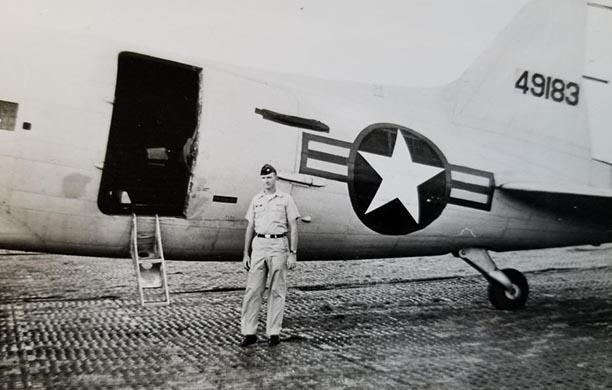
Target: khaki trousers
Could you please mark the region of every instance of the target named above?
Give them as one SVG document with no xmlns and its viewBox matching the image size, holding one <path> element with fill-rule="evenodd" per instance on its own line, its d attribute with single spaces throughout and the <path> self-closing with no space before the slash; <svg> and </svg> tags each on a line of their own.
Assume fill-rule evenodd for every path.
<svg viewBox="0 0 612 390">
<path fill-rule="evenodd" d="M 286 283 L 287 271 L 288 243 L 287 238 L 269 239 L 257 237 L 253 240 L 250 271 L 249 269 L 241 314 L 241 331 L 243 335 L 253 335 L 257 333 L 258 318 L 267 281 L 269 278 L 268 308 L 266 326 L 266 332 L 267 336 L 280 334 L 282 326 L 287 287 Z"/>
</svg>

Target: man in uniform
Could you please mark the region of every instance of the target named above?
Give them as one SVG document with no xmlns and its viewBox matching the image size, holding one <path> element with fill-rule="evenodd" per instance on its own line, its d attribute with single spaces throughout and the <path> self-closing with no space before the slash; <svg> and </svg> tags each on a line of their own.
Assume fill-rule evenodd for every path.
<svg viewBox="0 0 612 390">
<path fill-rule="evenodd" d="M 270 280 L 266 329 L 270 347 L 280 343 L 279 335 L 281 331 L 286 294 L 286 277 L 288 269 L 292 269 L 296 266 L 298 237 L 297 230 L 297 220 L 300 216 L 295 203 L 291 196 L 276 189 L 277 172 L 271 165 L 265 164 L 261 169 L 260 173 L 264 191 L 253 196 L 245 217 L 248 221 L 245 237 L 243 264 L 248 273 L 247 282 L 241 313 L 241 330 L 244 337 L 240 345 L 245 347 L 257 341 L 257 331 L 258 317 L 268 276 Z"/>
</svg>

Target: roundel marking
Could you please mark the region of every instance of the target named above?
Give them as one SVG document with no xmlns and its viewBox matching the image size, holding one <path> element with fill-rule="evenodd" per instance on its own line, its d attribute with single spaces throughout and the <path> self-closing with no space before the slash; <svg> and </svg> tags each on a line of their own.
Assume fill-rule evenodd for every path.
<svg viewBox="0 0 612 390">
<path fill-rule="evenodd" d="M 348 163 L 349 167 L 348 178 L 349 195 L 354 210 L 360 220 L 370 229 L 384 235 L 402 235 L 423 229 L 436 219 L 447 205 L 451 188 L 450 170 L 446 158 L 434 143 L 422 135 L 410 129 L 392 124 L 374 124 L 363 130 L 357 137 L 350 151 Z"/>
</svg>

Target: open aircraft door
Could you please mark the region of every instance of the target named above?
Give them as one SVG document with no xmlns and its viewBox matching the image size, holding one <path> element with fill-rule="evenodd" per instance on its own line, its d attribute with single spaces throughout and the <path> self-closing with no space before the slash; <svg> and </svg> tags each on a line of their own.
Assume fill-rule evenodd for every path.
<svg viewBox="0 0 612 390">
<path fill-rule="evenodd" d="M 196 142 L 199 121 L 201 68 L 130 52 L 121 52 L 118 57 L 118 70 L 112 120 L 98 199 L 99 209 L 106 214 L 129 214 L 185 217 L 190 183 L 195 162 L 193 150 Z"/>
</svg>

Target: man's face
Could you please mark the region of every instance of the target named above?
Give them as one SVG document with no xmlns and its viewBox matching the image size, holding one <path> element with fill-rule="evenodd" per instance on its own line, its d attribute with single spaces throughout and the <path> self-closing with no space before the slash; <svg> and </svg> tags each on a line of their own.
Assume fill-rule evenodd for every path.
<svg viewBox="0 0 612 390">
<path fill-rule="evenodd" d="M 271 190 L 275 188 L 275 184 L 277 179 L 277 175 L 274 173 L 268 173 L 270 174 L 260 176 L 265 190 Z"/>
</svg>

